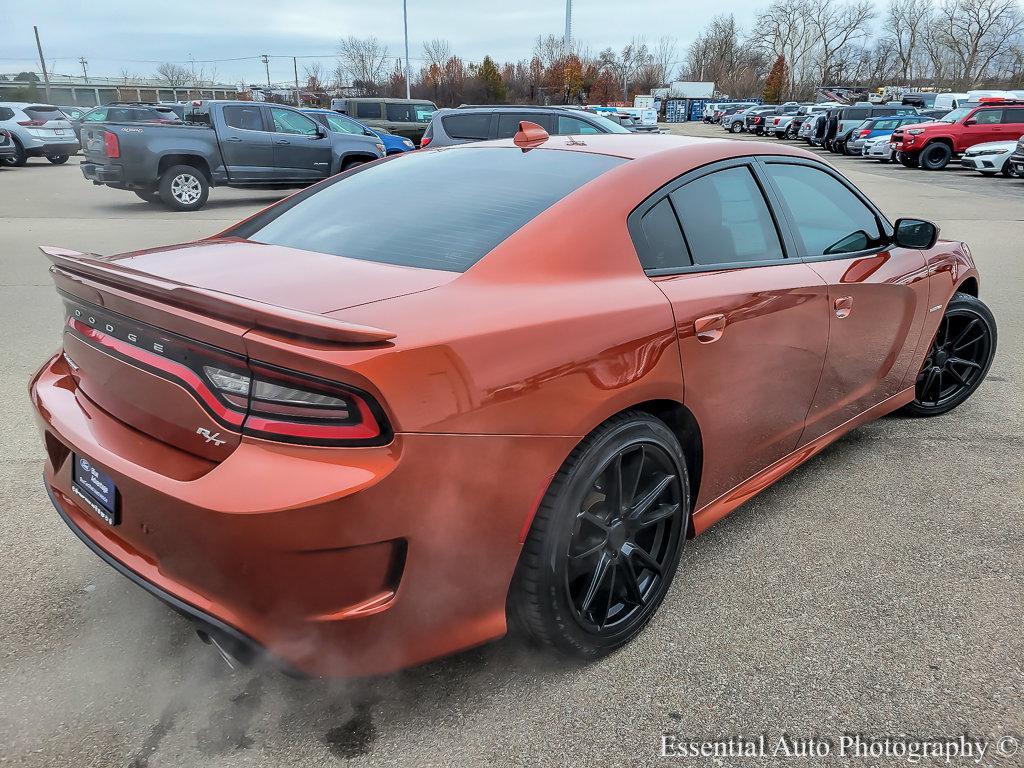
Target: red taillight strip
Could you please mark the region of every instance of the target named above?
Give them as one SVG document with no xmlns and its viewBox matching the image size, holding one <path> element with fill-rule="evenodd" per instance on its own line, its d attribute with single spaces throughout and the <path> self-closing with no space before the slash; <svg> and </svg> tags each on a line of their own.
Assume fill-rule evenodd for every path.
<svg viewBox="0 0 1024 768">
<path fill-rule="evenodd" d="M 381 430 L 376 418 L 363 398 L 348 391 L 345 396 L 356 404 L 360 415 L 360 423 L 348 425 L 335 425 L 282 421 L 253 414 L 250 414 L 245 423 L 245 430 L 276 435 L 319 440 L 371 440 L 381 436 Z"/>
<path fill-rule="evenodd" d="M 239 428 L 244 422 L 244 414 L 233 411 L 225 407 L 215 396 L 199 375 L 186 366 L 130 344 L 93 328 L 72 317 L 68 317 L 68 325 L 84 338 L 98 346 L 107 348 L 122 356 L 139 362 L 168 374 L 184 382 L 209 410 L 224 421 Z"/>
</svg>

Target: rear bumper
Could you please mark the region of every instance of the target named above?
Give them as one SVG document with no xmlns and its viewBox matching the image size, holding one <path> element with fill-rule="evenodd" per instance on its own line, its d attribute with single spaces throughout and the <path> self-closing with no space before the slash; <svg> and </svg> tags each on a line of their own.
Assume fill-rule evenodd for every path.
<svg viewBox="0 0 1024 768">
<path fill-rule="evenodd" d="M 101 164 L 89 162 L 82 162 L 80 167 L 84 177 L 95 184 L 100 185 L 106 185 L 125 188 L 125 178 L 123 166 L 112 164 Z"/>
<path fill-rule="evenodd" d="M 288 667 L 309 675 L 358 676 L 388 673 L 500 637 L 506 631 L 505 602 L 523 537 L 539 495 L 575 444 L 576 438 L 399 434 L 388 446 L 352 449 L 306 447 L 246 438 L 228 458 L 215 464 L 160 442 L 109 416 L 84 396 L 62 356 L 55 356 L 35 375 L 29 390 L 46 448 L 45 483 L 57 509 L 73 531 L 111 566 L 218 637 L 231 638 L 237 647 L 260 648 Z M 111 476 L 119 494 L 119 524 L 110 526 L 73 493 L 71 455 L 80 453 Z M 516 482 L 496 482 L 496 470 Z"/>
</svg>

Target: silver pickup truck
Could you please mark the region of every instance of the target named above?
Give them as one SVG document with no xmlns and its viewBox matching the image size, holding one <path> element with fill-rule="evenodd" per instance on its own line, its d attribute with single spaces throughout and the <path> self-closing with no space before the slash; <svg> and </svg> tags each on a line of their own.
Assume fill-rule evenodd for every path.
<svg viewBox="0 0 1024 768">
<path fill-rule="evenodd" d="M 95 184 L 132 191 L 143 200 L 181 211 L 197 210 L 206 204 L 211 186 L 271 188 L 304 187 L 359 164 L 383 157 L 386 150 L 378 137 L 330 133 L 296 109 L 280 105 L 243 101 L 193 101 L 185 108 L 183 124 L 148 124 L 109 122 L 82 126 L 82 142 L 85 158 L 81 165 L 84 177 Z"/>
</svg>

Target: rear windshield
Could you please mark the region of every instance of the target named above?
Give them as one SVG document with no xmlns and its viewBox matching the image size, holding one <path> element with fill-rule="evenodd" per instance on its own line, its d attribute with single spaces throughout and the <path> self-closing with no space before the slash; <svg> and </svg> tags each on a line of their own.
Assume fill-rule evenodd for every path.
<svg viewBox="0 0 1024 768">
<path fill-rule="evenodd" d="M 294 203 L 277 206 L 224 235 L 247 238 L 252 241 L 389 264 L 463 272 L 537 215 L 579 187 L 626 161 L 618 157 L 576 152 L 469 146 L 434 152 L 414 153 L 372 166 L 322 187 L 297 195 Z"/>
<path fill-rule="evenodd" d="M 53 120 L 66 120 L 66 117 L 60 109 L 55 106 L 36 105 L 34 106 L 25 107 L 23 111 L 33 120 L 42 120 L 46 121 Z"/>
</svg>

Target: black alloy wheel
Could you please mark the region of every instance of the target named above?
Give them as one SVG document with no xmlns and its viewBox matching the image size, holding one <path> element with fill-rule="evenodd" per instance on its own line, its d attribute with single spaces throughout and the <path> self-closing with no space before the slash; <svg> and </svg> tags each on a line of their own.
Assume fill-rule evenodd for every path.
<svg viewBox="0 0 1024 768">
<path fill-rule="evenodd" d="M 592 658 L 611 652 L 633 638 L 651 618 L 671 584 L 689 521 L 689 488 L 682 448 L 665 423 L 643 412 L 626 412 L 607 421 L 576 448 L 556 476 L 537 513 L 518 566 L 509 600 L 511 616 L 534 638 L 573 655 Z"/>
<path fill-rule="evenodd" d="M 921 168 L 927 170 L 942 170 L 947 166 L 952 158 L 953 154 L 951 147 L 945 143 L 936 141 L 924 148 L 919 155 L 919 163 Z"/>
<path fill-rule="evenodd" d="M 995 353 L 997 334 L 994 317 L 986 305 L 975 297 L 957 292 L 950 302 L 937 330 L 932 346 L 916 380 L 916 398 L 904 409 L 913 415 L 928 416 L 946 413 L 961 404 L 976 390 L 987 374 Z"/>
<path fill-rule="evenodd" d="M 59 155 L 51 155 L 47 156 L 48 161 L 52 164 L 56 165 L 60 165 L 65 163 L 69 160 L 69 155 L 65 154 L 61 154 Z"/>
</svg>

